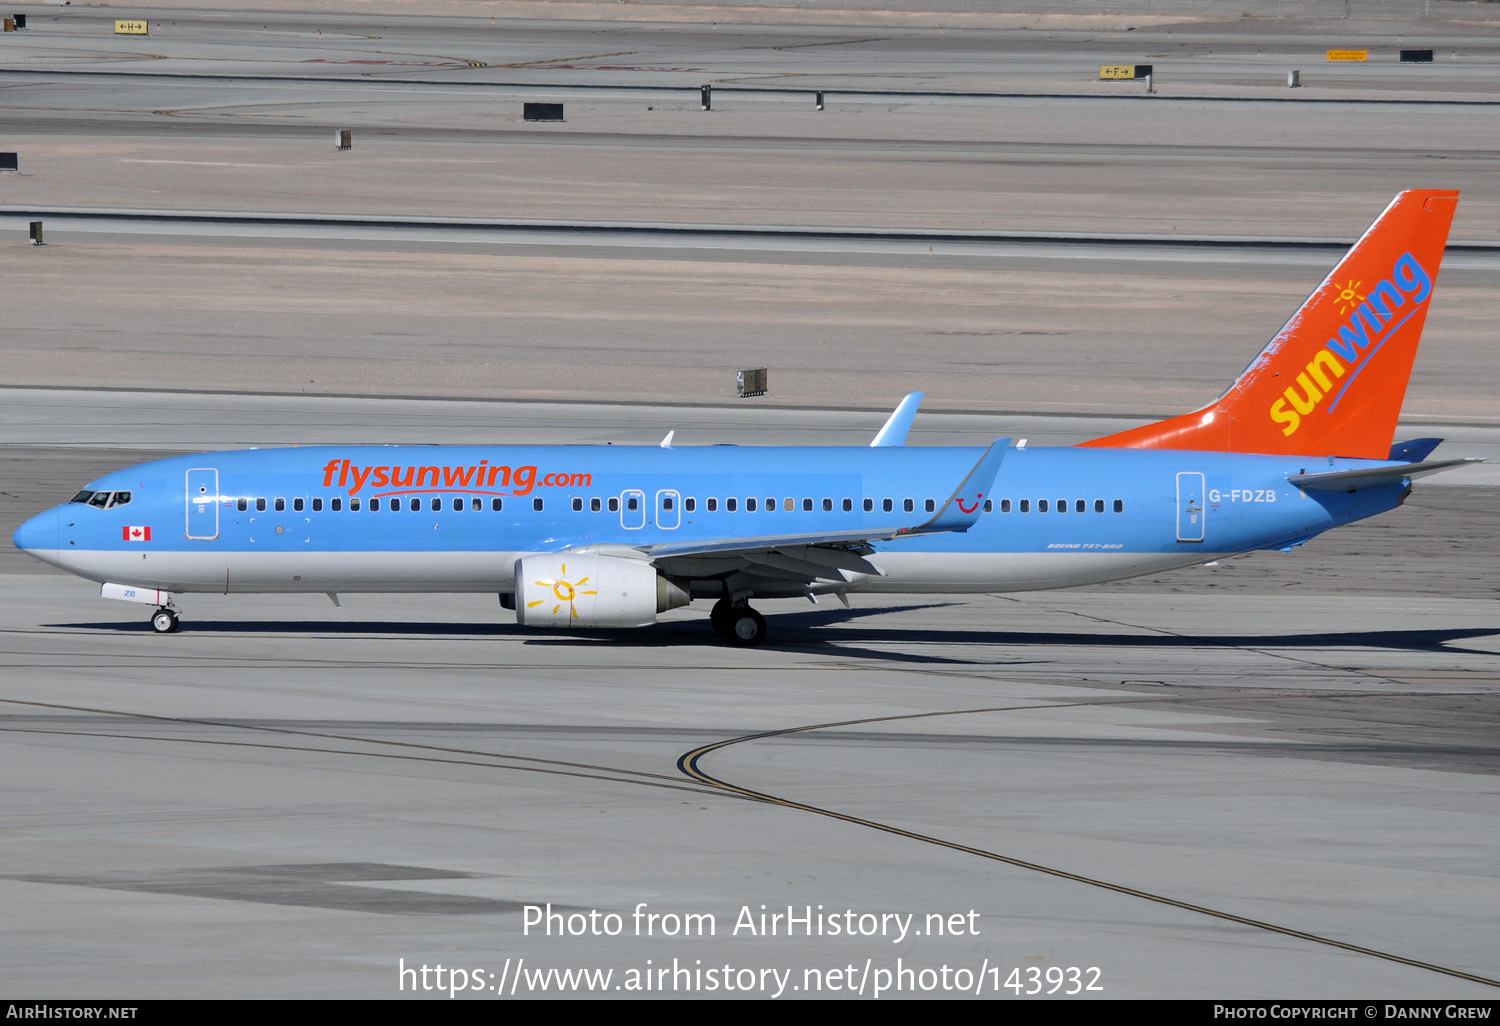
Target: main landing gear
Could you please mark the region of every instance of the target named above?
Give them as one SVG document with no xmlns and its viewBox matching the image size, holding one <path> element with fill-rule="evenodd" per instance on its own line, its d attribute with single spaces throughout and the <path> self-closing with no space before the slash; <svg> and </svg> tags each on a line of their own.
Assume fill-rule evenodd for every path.
<svg viewBox="0 0 1500 1026">
<path fill-rule="evenodd" d="M 764 641 L 767 630 L 764 617 L 748 605 L 732 603 L 727 597 L 715 603 L 710 615 L 710 622 L 716 632 L 732 645 L 739 647 L 757 646 Z"/>
<path fill-rule="evenodd" d="M 166 607 L 161 607 L 156 610 L 151 619 L 151 626 L 156 633 L 162 634 L 176 632 L 179 627 L 179 617 L 176 611 Z"/>
</svg>

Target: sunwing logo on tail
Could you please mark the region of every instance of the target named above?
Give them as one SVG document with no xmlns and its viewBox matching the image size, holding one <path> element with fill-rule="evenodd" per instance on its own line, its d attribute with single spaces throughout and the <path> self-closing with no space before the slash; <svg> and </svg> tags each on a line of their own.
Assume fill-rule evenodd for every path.
<svg viewBox="0 0 1500 1026">
<path fill-rule="evenodd" d="M 1302 418 L 1311 414 L 1328 394 L 1333 393 L 1327 412 L 1333 412 L 1349 386 L 1379 350 L 1413 316 L 1419 312 L 1432 291 L 1431 277 L 1409 251 L 1396 260 L 1390 277 L 1378 281 L 1367 293 L 1360 293 L 1361 282 L 1352 280 L 1343 285 L 1335 284 L 1340 315 L 1347 315 L 1346 321 L 1298 375 L 1296 381 L 1270 407 L 1271 420 L 1282 425 L 1283 435 L 1290 436 L 1299 429 Z"/>
</svg>

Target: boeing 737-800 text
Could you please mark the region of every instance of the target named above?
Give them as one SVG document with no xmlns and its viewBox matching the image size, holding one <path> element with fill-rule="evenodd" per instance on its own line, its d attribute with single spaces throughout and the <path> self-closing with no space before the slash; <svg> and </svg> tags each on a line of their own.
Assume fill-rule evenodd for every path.
<svg viewBox="0 0 1500 1026">
<path fill-rule="evenodd" d="M 106 475 L 16 530 L 15 544 L 41 560 L 102 584 L 102 596 L 153 604 L 155 629 L 166 634 L 179 626 L 178 594 L 195 592 L 367 592 L 493 592 L 528 627 L 637 627 L 695 599 L 715 600 L 710 622 L 733 644 L 757 645 L 767 629 L 750 600 L 851 593 L 1005 592 L 1067 587 L 1144 575 L 1257 549 L 1289 549 L 1335 527 L 1390 510 L 1405 500 L 1413 479 L 1466 461 L 1426 461 L 1438 440 L 1392 441 L 1457 200 L 1453 191 L 1408 191 L 1394 200 L 1222 397 L 1198 411 L 1072 447 L 1025 447 L 1002 439 L 980 448 L 907 448 L 904 444 L 920 395 L 908 396 L 869 447 L 734 447 L 512 446 L 321 447 L 212 453 L 159 460 Z"/>
</svg>

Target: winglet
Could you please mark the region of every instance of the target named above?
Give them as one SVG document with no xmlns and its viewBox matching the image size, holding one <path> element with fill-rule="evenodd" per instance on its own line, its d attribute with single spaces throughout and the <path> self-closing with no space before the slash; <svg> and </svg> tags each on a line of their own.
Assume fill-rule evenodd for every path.
<svg viewBox="0 0 1500 1026">
<path fill-rule="evenodd" d="M 905 396 L 870 444 L 871 447 L 896 446 L 904 445 L 923 396 L 924 392 L 914 392 Z"/>
<path fill-rule="evenodd" d="M 989 495 L 1011 439 L 1005 438 L 994 441 L 964 479 L 930 520 L 923 524 L 900 532 L 902 536 L 958 531 L 966 531 L 978 521 L 986 496 Z"/>
</svg>

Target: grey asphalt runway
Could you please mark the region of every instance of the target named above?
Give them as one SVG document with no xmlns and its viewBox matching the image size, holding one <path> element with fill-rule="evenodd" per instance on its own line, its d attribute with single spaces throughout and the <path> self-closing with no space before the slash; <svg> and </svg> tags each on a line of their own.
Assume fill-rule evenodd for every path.
<svg viewBox="0 0 1500 1026">
<path fill-rule="evenodd" d="M 100 601 L 96 588 L 13 555 L 5 560 L 2 728 L 7 778 L 29 782 L 9 800 L 0 879 L 22 955 L 0 972 L 7 986 L 44 994 L 398 996 L 400 964 L 481 970 L 483 987 L 524 968 L 614 969 L 619 974 L 668 962 L 794 972 L 799 989 L 852 962 L 880 971 L 1074 966 L 1101 970 L 1105 996 L 1343 995 L 1482 996 L 1489 976 L 1493 745 L 1499 647 L 1493 566 L 1472 556 L 1496 548 L 1492 485 L 1422 486 L 1405 509 L 1286 554 L 1262 554 L 1154 579 L 1067 593 L 857 601 L 853 610 L 782 603 L 772 613 L 774 643 L 749 653 L 721 648 L 696 610 L 678 611 L 644 632 L 529 634 L 479 598 L 348 596 L 337 610 L 320 597 L 189 597 L 182 635 L 154 637 L 136 607 Z M 213 445 L 422 438 L 651 442 L 665 424 L 708 444 L 730 431 L 744 443 L 866 439 L 880 419 L 863 412 L 631 407 L 554 407 L 526 404 L 11 390 L 0 458 L 7 523 L 79 486 L 93 472 L 165 454 L 216 413 Z M 978 935 L 908 938 L 752 937 L 733 923 L 763 903 L 774 909 L 978 914 Z M 526 904 L 715 916 L 715 937 L 540 936 L 525 932 Z M 995 430 L 997 418 L 936 414 L 919 419 L 914 445 Z M 734 744 L 695 763 L 711 784 L 677 772 L 676 761 L 703 745 L 818 724 L 834 725 Z M 1037 438 L 1069 441 L 1113 421 L 1040 420 Z M 150 929 L 146 961 L 118 958 L 127 936 Z M 1456 428 L 1473 452 L 1495 444 L 1490 431 Z"/>
<path fill-rule="evenodd" d="M 1013 16 L 964 2 L 719 7 L 558 3 L 298 5 L 268 0 L 254 13 L 161 4 L 144 39 L 113 36 L 123 9 L 24 5 L 32 25 L 0 39 L 0 131 L 21 165 L 0 189 L 0 528 L 4 532 L 106 471 L 177 452 L 328 442 L 657 444 L 865 444 L 905 391 L 928 391 L 910 444 L 1069 444 L 1213 400 L 1324 275 L 1334 253 L 1287 240 L 1352 240 L 1400 188 L 1457 186 L 1464 195 L 1398 437 L 1446 436 L 1440 454 L 1496 461 L 1421 480 L 1404 508 L 1298 547 L 1080 591 L 765 603 L 772 640 L 754 651 L 724 648 L 694 607 L 641 631 L 539 633 L 480 596 L 188 596 L 181 634 L 154 636 L 144 613 L 10 549 L 0 555 L 1 992 L 30 998 L 656 996 L 1016 997 L 1032 989 L 1087 997 L 1493 999 L 1500 977 L 1495 870 L 1500 674 L 1500 382 L 1492 368 L 1500 210 L 1493 132 L 1500 30 L 1465 5 L 1431 2 L 1425 19 L 1276 20 L 1269 0 L 1248 0 L 1254 18 L 1052 0 Z M 67 218 L 77 210 L 219 214 L 218 222 Z M 1155 64 L 1154 87 L 1097 80 L 1100 63 Z M 423 219 L 550 223 L 532 233 L 424 227 Z M 733 399 L 735 370 L 768 366 L 771 395 Z M 521 122 L 521 102 L 565 99 L 566 123 Z M 1049 236 L 1047 243 L 965 244 L 973 232 Z M 1363 66 L 1323 61 L 1334 45 L 1369 46 Z M 1433 46 L 1433 65 L 1398 64 L 1396 46 Z M 711 233 L 692 244 L 648 231 L 685 225 Z M 47 246 L 25 244 L 33 212 L 46 211 Z M 335 127 L 354 128 L 354 149 L 334 152 Z"/>
</svg>

